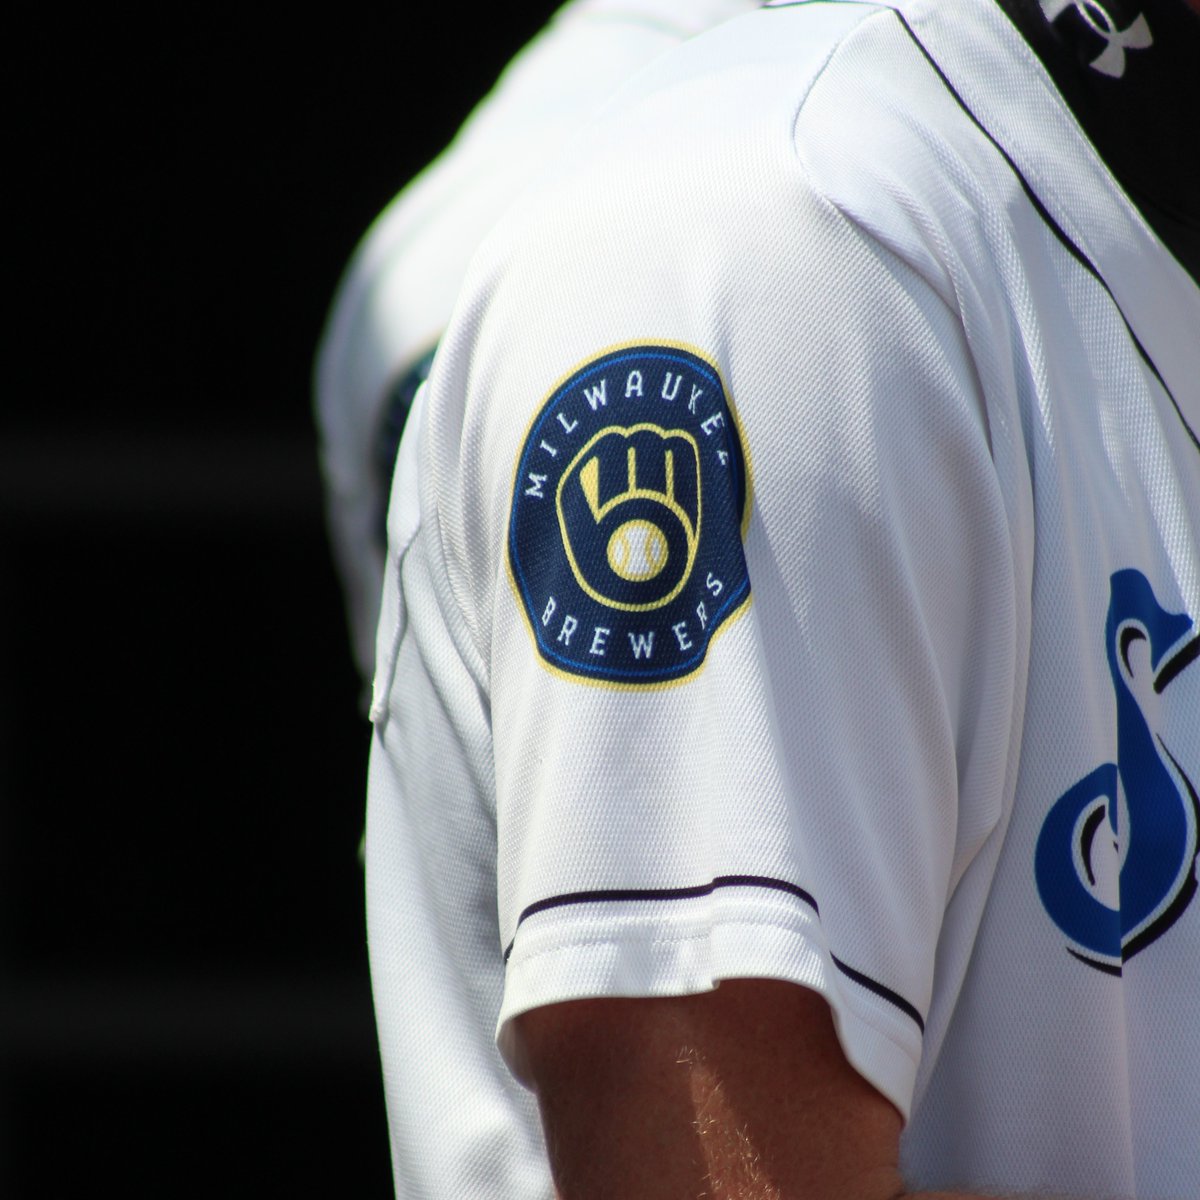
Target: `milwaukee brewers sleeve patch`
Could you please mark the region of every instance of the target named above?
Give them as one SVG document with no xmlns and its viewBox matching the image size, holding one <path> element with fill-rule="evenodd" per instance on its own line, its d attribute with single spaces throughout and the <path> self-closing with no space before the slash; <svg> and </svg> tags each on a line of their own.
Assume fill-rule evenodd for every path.
<svg viewBox="0 0 1200 1200">
<path fill-rule="evenodd" d="M 750 588 L 742 545 L 750 505 L 748 469 L 735 416 L 716 368 L 691 350 L 664 345 L 642 345 L 613 350 L 585 364 L 555 388 L 532 422 L 516 467 L 508 544 L 511 577 L 540 656 L 551 669 L 614 685 L 641 686 L 675 683 L 700 669 L 715 632 L 749 601 Z"/>
</svg>

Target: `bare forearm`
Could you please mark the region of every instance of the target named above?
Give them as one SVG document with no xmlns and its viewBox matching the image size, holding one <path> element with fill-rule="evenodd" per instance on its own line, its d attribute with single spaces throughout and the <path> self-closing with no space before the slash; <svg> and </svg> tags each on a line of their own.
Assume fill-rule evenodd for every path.
<svg viewBox="0 0 1200 1200">
<path fill-rule="evenodd" d="M 1068 1197 L 1057 1197 L 1042 1195 L 1035 1197 L 993 1193 L 989 1194 L 939 1191 L 940 1192 L 906 1192 L 886 1197 L 884 1200 L 1068 1200 Z M 763 1190 L 756 1192 L 750 1192 L 743 1189 L 735 1193 L 743 1200 L 789 1200 L 771 1183 L 763 1183 Z M 586 1197 L 588 1193 L 566 1192 L 555 1189 L 556 1200 L 577 1200 L 577 1197 Z M 1074 1197 L 1069 1200 L 1088 1200 L 1083 1197 Z M 806 1200 L 802 1196 L 795 1200 Z M 668 1199 L 664 1192 L 664 1200 Z M 675 1200 L 672 1195 L 669 1200 Z"/>
<path fill-rule="evenodd" d="M 906 1193 L 895 1200 L 1098 1200 L 1098 1198 L 1073 1194 L 1069 1196 L 1059 1193 L 1051 1193 L 1039 1192 L 1035 1195 L 1023 1193 L 1000 1193 L 992 1191 L 984 1193 L 953 1191 L 924 1192 Z M 1103 1200 L 1120 1200 L 1120 1198 L 1107 1196 Z"/>
<path fill-rule="evenodd" d="M 1068 1197 L 1055 1197 L 1043 1195 L 1022 1197 L 1014 1194 L 1000 1195 L 994 1192 L 989 1194 L 939 1191 L 914 1193 L 906 1192 L 886 1197 L 881 1200 L 1068 1200 Z M 790 1200 L 773 1183 L 765 1182 L 762 1190 L 753 1192 L 742 1189 L 735 1193 L 743 1200 Z M 556 1190 L 556 1200 L 587 1200 L 588 1192 L 565 1192 Z M 663 1193 L 663 1200 L 675 1200 L 674 1194 Z M 1088 1200 L 1083 1197 L 1074 1197 L 1069 1200 Z M 797 1196 L 794 1200 L 805 1200 L 804 1196 Z M 878 1200 L 875 1196 L 868 1200 Z M 652 1191 L 644 1194 L 652 1195 Z"/>
<path fill-rule="evenodd" d="M 907 1191 L 899 1165 L 901 1113 L 846 1062 L 825 1000 L 805 988 L 764 980 L 732 980 L 711 993 L 673 998 L 577 1001 L 525 1013 L 520 1027 L 531 1064 L 559 1200 L 677 1200 L 708 1195 L 754 1200 L 1023 1200 L 1015 1195 Z"/>
<path fill-rule="evenodd" d="M 907 1193 L 896 1200 L 1067 1200 L 1066 1197 L 1050 1197 L 1044 1196 L 1023 1198 L 1016 1195 L 1007 1195 L 1002 1196 L 992 1193 L 986 1196 L 976 1193 L 956 1192 L 935 1192 Z M 1086 1198 L 1080 1197 L 1074 1200 L 1086 1200 Z"/>
</svg>

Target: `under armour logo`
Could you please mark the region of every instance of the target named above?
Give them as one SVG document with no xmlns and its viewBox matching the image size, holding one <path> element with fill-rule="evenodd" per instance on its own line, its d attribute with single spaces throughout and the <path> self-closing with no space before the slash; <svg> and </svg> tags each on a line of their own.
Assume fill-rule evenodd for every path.
<svg viewBox="0 0 1200 1200">
<path fill-rule="evenodd" d="M 1079 34 L 1091 43 L 1097 37 L 1103 44 L 1103 48 L 1089 63 L 1090 67 L 1100 73 L 1113 78 L 1122 78 L 1126 68 L 1126 51 L 1144 49 L 1153 46 L 1153 36 L 1144 14 L 1140 13 L 1124 28 L 1119 28 L 1116 20 L 1098 0 L 1042 0 L 1043 11 L 1052 23 L 1069 10 L 1076 14 L 1088 31 L 1079 30 Z"/>
</svg>

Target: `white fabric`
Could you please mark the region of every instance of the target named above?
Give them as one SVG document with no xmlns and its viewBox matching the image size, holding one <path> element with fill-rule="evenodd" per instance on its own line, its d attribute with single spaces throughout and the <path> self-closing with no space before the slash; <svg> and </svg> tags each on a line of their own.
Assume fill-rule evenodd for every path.
<svg viewBox="0 0 1200 1200">
<path fill-rule="evenodd" d="M 319 346 L 314 384 L 330 532 L 345 594 L 355 660 L 365 681 L 371 679 L 383 566 L 376 528 L 386 505 L 373 458 L 384 405 L 391 386 L 438 343 L 474 249 L 505 207 L 577 126 L 634 72 L 680 41 L 756 6 L 756 0 L 571 0 L 508 67 L 445 152 L 393 200 L 364 237 L 339 284 Z"/>
<path fill-rule="evenodd" d="M 739 975 L 788 979 L 826 995 L 848 1059 L 908 1117 L 902 1150 L 910 1185 L 1171 1199 L 1193 1194 L 1200 1171 L 1199 903 L 1192 903 L 1200 763 L 1200 566 L 1200 292 L 1115 185 L 1018 34 L 987 0 L 781 5 L 700 37 L 647 71 L 496 229 L 475 261 L 402 453 L 379 638 L 367 851 L 371 952 L 390 1089 L 413 1051 L 394 1032 L 420 1010 L 444 1038 L 469 996 L 476 1048 L 492 1019 L 509 1065 L 523 1071 L 512 1017 L 570 997 L 700 992 Z M 509 523 L 537 502 L 525 464 L 570 483 L 571 420 L 696 435 L 692 416 L 631 386 L 614 348 L 653 345 L 712 364 L 751 465 L 749 524 L 712 517 L 700 536 L 743 546 L 752 592 L 685 677 L 585 678 L 587 647 L 635 655 L 539 597 L 535 549 Z M 606 403 L 560 386 L 591 360 L 605 366 Z M 660 649 L 704 637 L 695 625 L 657 627 Z M 1054 822 L 1082 797 L 1078 819 Z"/>
<path fill-rule="evenodd" d="M 438 342 L 474 249 L 504 208 L 561 144 L 629 76 L 680 41 L 757 6 L 756 0 L 572 0 L 513 61 L 446 151 L 383 212 L 357 249 L 335 296 L 318 354 L 315 385 L 331 534 L 345 592 L 355 657 L 365 679 L 371 679 L 384 564 L 373 527 L 383 505 L 373 457 L 388 390 Z M 385 878 L 396 881 L 374 889 L 371 911 L 374 983 L 383 996 L 379 1017 L 397 1195 L 405 1197 L 544 1199 L 552 1194 L 535 1104 L 503 1067 L 492 1034 L 500 997 L 501 969 L 495 954 L 494 831 L 486 820 L 472 831 L 435 827 L 395 812 L 376 817 L 375 842 L 387 847 Z M 475 794 L 462 778 L 457 741 L 445 745 L 441 726 L 407 762 L 427 774 L 448 771 L 440 786 Z M 405 443 L 398 475 L 415 480 L 412 446 Z M 388 635 L 397 628 L 398 596 L 389 592 Z M 428 909 L 418 914 L 405 892 L 419 890 Z M 442 864 L 471 861 L 470 870 L 449 873 Z M 438 704 L 432 697 L 420 703 L 432 715 Z"/>
</svg>

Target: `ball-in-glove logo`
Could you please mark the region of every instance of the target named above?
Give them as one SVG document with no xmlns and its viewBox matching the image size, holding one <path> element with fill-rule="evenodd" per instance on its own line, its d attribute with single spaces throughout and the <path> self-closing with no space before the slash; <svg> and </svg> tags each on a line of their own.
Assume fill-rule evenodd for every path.
<svg viewBox="0 0 1200 1200">
<path fill-rule="evenodd" d="M 611 426 L 592 437 L 562 474 L 555 494 L 563 545 L 580 587 L 596 601 L 611 608 L 644 611 L 661 607 L 674 599 L 690 577 L 700 539 L 700 455 L 695 439 L 686 431 L 644 423 L 631 427 Z"/>
<path fill-rule="evenodd" d="M 702 666 L 712 634 L 749 599 L 749 586 L 741 544 L 749 505 L 746 467 L 738 429 L 715 367 L 689 350 L 664 346 L 640 346 L 614 351 L 584 365 L 553 392 L 536 417 L 523 446 L 516 473 L 508 553 L 513 581 L 541 656 L 550 666 L 579 676 L 629 685 L 660 684 L 684 677 Z"/>
</svg>

